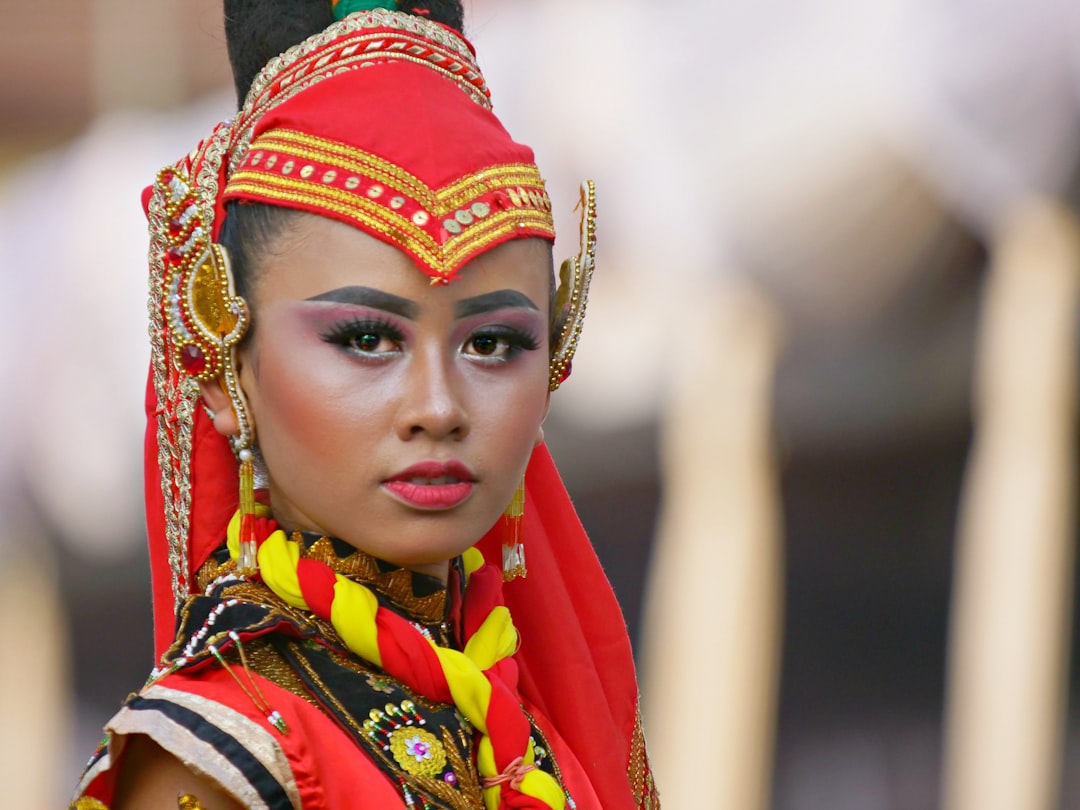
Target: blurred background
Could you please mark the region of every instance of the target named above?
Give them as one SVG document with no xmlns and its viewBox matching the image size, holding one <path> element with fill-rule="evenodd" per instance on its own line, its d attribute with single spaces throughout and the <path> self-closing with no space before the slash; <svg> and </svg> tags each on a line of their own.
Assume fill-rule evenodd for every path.
<svg viewBox="0 0 1080 810">
<path fill-rule="evenodd" d="M 780 543 L 782 642 L 767 804 L 777 810 L 920 810 L 940 803 L 950 598 L 963 478 L 973 436 L 972 397 L 979 309 L 998 234 L 1020 202 L 1032 196 L 1080 205 L 1080 6 L 1068 0 L 817 0 L 688 0 L 660 5 L 633 0 L 466 0 L 467 19 L 500 116 L 513 135 L 534 146 L 557 210 L 558 256 L 576 253 L 576 185 L 587 176 L 599 185 L 601 247 L 584 339 L 571 378 L 556 396 L 546 435 L 620 599 L 638 651 L 662 493 L 661 466 L 670 398 L 683 370 L 706 355 L 738 358 L 745 334 L 772 335 L 759 408 Z M 151 668 L 151 615 L 142 522 L 143 397 L 148 350 L 145 319 L 146 235 L 138 196 L 159 168 L 184 154 L 234 107 L 218 0 L 55 0 L 47 5 L 0 1 L 0 371 L 8 389 L 0 401 L 0 689 L 0 780 L 25 808 L 61 806 L 118 701 L 142 683 Z M 1080 807 L 1080 714 L 1070 713 L 1057 807 Z M 684 431 L 738 417 L 706 399 L 681 424 Z M 689 324 L 712 315 L 734 325 L 711 342 Z M 695 694 L 679 694 L 670 707 L 695 705 Z"/>
</svg>

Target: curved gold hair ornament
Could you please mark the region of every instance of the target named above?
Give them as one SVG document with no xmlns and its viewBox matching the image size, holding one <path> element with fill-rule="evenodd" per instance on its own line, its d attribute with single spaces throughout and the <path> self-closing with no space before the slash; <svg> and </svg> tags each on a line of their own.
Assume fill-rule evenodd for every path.
<svg viewBox="0 0 1080 810">
<path fill-rule="evenodd" d="M 572 361 L 581 335 L 586 309 L 588 293 L 595 264 L 596 230 L 596 214 L 595 183 L 590 180 L 582 184 L 580 201 L 578 206 L 581 210 L 580 243 L 580 252 L 578 256 L 566 259 L 561 265 L 559 286 L 556 296 L 555 311 L 562 320 L 562 326 L 552 348 L 550 366 L 549 389 L 554 392 L 569 375 Z"/>
<path fill-rule="evenodd" d="M 173 169 L 168 168 L 159 173 L 157 185 L 165 203 L 165 250 L 166 293 L 165 316 L 172 339 L 172 355 L 176 368 L 188 377 L 201 381 L 220 379 L 232 402 L 239 426 L 238 435 L 229 438 L 235 453 L 248 448 L 254 444 L 254 433 L 247 412 L 247 404 L 237 378 L 235 349 L 250 325 L 248 307 L 243 298 L 237 296 L 228 253 L 224 246 L 211 242 L 191 185 Z"/>
</svg>

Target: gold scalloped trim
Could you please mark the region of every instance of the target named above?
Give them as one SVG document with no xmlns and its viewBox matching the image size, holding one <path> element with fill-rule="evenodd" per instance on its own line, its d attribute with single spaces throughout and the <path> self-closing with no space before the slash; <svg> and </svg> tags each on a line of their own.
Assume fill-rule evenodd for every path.
<svg viewBox="0 0 1080 810">
<path fill-rule="evenodd" d="M 491 245 L 524 232 L 554 239 L 554 223 L 544 181 L 535 165 L 526 163 L 497 164 L 485 167 L 443 187 L 431 187 L 396 164 L 356 147 L 290 130 L 280 129 L 263 134 L 253 141 L 247 158 L 229 180 L 223 198 L 237 197 L 314 210 L 355 223 L 363 229 L 385 239 L 413 256 L 431 276 L 452 277 L 465 263 Z"/>
<path fill-rule="evenodd" d="M 325 563 L 335 572 L 360 582 L 386 596 L 397 606 L 404 610 L 407 616 L 426 623 L 440 622 L 445 618 L 446 606 L 446 589 L 441 589 L 427 596 L 415 596 L 413 589 L 413 574 L 409 569 L 399 568 L 386 572 L 380 571 L 375 557 L 358 550 L 345 558 L 338 557 L 330 540 L 322 537 L 303 552 L 303 557 Z"/>
</svg>

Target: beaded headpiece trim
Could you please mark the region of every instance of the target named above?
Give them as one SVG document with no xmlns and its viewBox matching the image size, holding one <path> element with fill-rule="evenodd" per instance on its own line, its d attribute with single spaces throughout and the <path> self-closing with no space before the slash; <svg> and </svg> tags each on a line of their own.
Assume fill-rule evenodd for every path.
<svg viewBox="0 0 1080 810">
<path fill-rule="evenodd" d="M 274 129 L 254 139 L 247 157 L 229 180 L 224 197 L 311 209 L 378 234 L 406 252 L 435 280 L 451 278 L 462 266 L 493 243 L 524 232 L 554 238 L 550 201 L 536 165 L 522 163 L 491 166 L 434 189 L 396 164 L 349 145 L 285 129 Z"/>
</svg>

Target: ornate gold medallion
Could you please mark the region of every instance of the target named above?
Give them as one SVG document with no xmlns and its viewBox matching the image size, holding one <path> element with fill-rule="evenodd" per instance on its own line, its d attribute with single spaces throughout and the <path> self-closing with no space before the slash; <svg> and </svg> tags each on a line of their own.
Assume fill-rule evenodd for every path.
<svg viewBox="0 0 1080 810">
<path fill-rule="evenodd" d="M 431 732 L 415 727 L 403 727 L 394 731 L 390 736 L 390 747 L 394 758 L 401 768 L 411 775 L 429 777 L 440 775 L 445 767 L 447 758 L 444 746 Z"/>
</svg>

